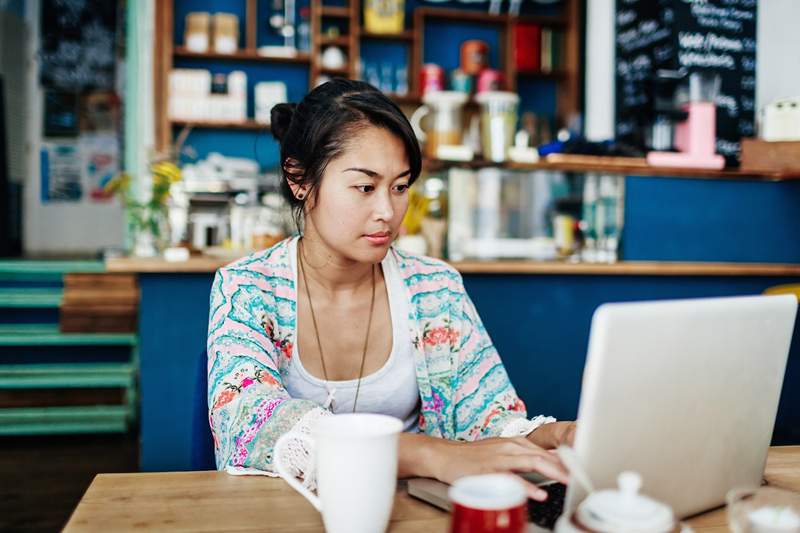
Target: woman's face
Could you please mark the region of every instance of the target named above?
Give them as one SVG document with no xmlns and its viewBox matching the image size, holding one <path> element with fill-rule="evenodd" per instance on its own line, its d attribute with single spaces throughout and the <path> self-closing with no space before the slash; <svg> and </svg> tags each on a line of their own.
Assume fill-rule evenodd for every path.
<svg viewBox="0 0 800 533">
<path fill-rule="evenodd" d="M 410 168 L 404 144 L 398 137 L 386 129 L 369 126 L 357 131 L 348 141 L 343 154 L 329 162 L 320 183 L 315 205 L 310 205 L 306 215 L 306 224 L 327 247 L 343 258 L 359 262 L 377 263 L 383 259 L 391 243 L 396 236 L 407 209 Z"/>
</svg>

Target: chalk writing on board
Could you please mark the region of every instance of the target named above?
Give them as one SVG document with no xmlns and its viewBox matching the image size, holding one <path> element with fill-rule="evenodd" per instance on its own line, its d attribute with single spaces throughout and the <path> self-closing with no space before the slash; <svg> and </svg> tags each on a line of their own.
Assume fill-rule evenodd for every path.
<svg viewBox="0 0 800 533">
<path fill-rule="evenodd" d="M 646 147 L 646 136 L 656 115 L 654 94 L 658 70 L 682 70 L 688 74 L 701 71 L 719 74 L 721 83 L 717 99 L 717 149 L 730 163 L 734 163 L 741 137 L 753 135 L 755 120 L 756 21 L 758 1 L 752 0 L 616 0 L 616 81 L 617 85 L 616 108 L 616 133 L 619 140 Z"/>
<path fill-rule="evenodd" d="M 41 47 L 39 51 L 40 71 L 40 80 L 43 86 L 64 90 L 114 89 L 115 67 L 117 1 L 92 2 L 81 0 L 42 0 L 41 19 Z"/>
</svg>

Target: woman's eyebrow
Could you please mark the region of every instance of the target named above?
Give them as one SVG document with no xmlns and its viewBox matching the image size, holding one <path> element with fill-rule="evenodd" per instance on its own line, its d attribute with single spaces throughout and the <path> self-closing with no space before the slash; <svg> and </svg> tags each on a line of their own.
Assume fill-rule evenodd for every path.
<svg viewBox="0 0 800 533">
<path fill-rule="evenodd" d="M 349 168 L 344 170 L 344 172 L 351 171 L 359 172 L 363 173 L 372 178 L 378 178 L 383 177 L 379 173 L 369 169 L 357 167 Z M 406 176 L 406 175 L 410 175 L 411 171 L 412 170 L 408 169 L 403 172 L 397 175 L 395 179 Z"/>
</svg>

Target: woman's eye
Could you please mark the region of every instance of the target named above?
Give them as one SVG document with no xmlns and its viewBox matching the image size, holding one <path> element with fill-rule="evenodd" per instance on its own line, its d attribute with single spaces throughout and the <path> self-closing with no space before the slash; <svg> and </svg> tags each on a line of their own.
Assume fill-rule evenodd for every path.
<svg viewBox="0 0 800 533">
<path fill-rule="evenodd" d="M 359 192 L 366 193 L 372 192 L 374 190 L 374 186 L 370 185 L 357 185 L 356 188 Z"/>
<path fill-rule="evenodd" d="M 400 193 L 403 193 L 407 191 L 409 187 L 409 185 L 407 184 L 400 184 L 396 186 L 395 185 L 395 190 Z"/>
</svg>

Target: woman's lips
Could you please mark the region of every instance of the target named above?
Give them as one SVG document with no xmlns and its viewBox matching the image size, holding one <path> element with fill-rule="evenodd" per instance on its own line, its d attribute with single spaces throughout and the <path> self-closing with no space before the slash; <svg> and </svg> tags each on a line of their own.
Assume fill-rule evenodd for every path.
<svg viewBox="0 0 800 533">
<path fill-rule="evenodd" d="M 387 232 L 380 232 L 371 234 L 363 236 L 369 242 L 374 245 L 384 245 L 388 243 L 391 239 L 391 234 Z"/>
</svg>

